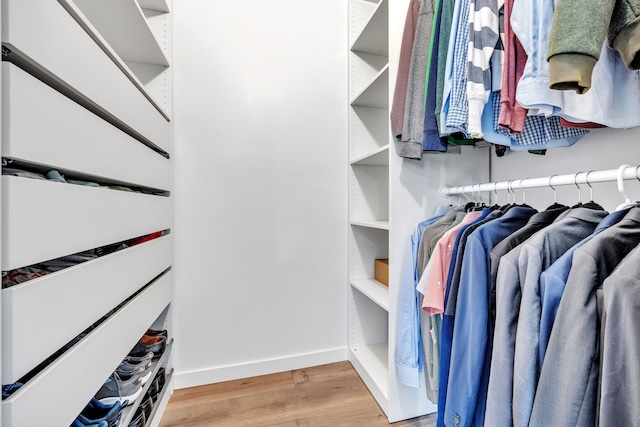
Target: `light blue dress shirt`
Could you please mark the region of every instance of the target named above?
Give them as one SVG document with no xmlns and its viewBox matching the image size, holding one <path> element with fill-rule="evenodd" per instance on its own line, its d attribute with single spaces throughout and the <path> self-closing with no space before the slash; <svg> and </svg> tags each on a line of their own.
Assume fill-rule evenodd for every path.
<svg viewBox="0 0 640 427">
<path fill-rule="evenodd" d="M 420 313 L 419 296 L 416 290 L 416 286 L 418 282 L 417 258 L 421 237 L 425 228 L 434 223 L 457 206 L 442 206 L 437 208 L 434 216 L 419 223 L 412 232 L 403 265 L 398 297 L 398 306 L 396 322 L 396 340 L 394 350 L 397 377 L 401 383 L 411 387 L 420 388 L 420 374 L 424 369 L 424 364 L 420 324 Z"/>
</svg>

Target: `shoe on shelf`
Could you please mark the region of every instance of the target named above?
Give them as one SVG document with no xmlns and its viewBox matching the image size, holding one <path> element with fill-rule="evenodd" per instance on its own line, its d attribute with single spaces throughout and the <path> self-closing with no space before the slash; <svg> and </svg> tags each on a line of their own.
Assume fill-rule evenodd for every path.
<svg viewBox="0 0 640 427">
<path fill-rule="evenodd" d="M 149 387 L 146 392 L 146 396 L 150 397 L 154 402 L 157 400 L 157 397 L 160 391 L 160 389 L 156 380 L 155 379 L 150 383 Z"/>
<path fill-rule="evenodd" d="M 129 422 L 129 427 L 144 427 L 146 423 L 145 415 L 144 414 L 143 410 L 139 407 L 138 407 L 130 423 Z"/>
<path fill-rule="evenodd" d="M 156 374 L 154 380 L 157 381 L 158 387 L 161 391 L 162 390 L 165 384 L 166 380 L 166 371 L 165 367 L 161 367 Z"/>
<path fill-rule="evenodd" d="M 2 400 L 6 399 L 9 397 L 16 391 L 21 387 L 23 386 L 23 383 L 16 381 L 18 382 L 11 383 L 13 384 L 2 385 Z"/>
<path fill-rule="evenodd" d="M 116 370 L 121 379 L 125 380 L 135 375 L 139 374 L 141 378 L 142 384 L 146 384 L 146 382 L 150 379 L 152 372 L 152 367 L 151 363 L 145 366 L 141 364 L 139 365 L 133 365 L 123 361 Z"/>
<path fill-rule="evenodd" d="M 141 377 L 138 375 L 134 376 L 127 380 L 122 380 L 117 373 L 113 373 L 107 380 L 95 396 L 96 399 L 105 405 L 110 405 L 118 401 L 124 406 L 134 402 L 142 392 L 142 386 Z"/>
<path fill-rule="evenodd" d="M 142 365 L 146 367 L 147 365 L 151 365 L 152 360 L 154 356 L 153 352 L 147 352 L 147 353 L 140 356 L 133 356 L 129 355 L 125 357 L 123 361 L 129 364 L 134 365 Z"/>
<path fill-rule="evenodd" d="M 122 406 L 119 400 L 109 406 L 102 403 L 94 397 L 78 416 L 77 419 L 84 424 L 98 423 L 102 421 L 106 421 L 109 427 L 114 427 L 118 425 L 122 414 Z"/>
<path fill-rule="evenodd" d="M 158 360 L 164 352 L 166 348 L 166 343 L 167 339 L 163 336 L 150 336 L 144 335 L 129 353 L 130 356 L 142 356 L 149 352 L 153 352 L 153 361 Z"/>
<path fill-rule="evenodd" d="M 160 330 L 148 329 L 145 335 L 150 336 L 163 336 L 166 338 L 168 338 L 168 334 L 167 330 Z"/>
<path fill-rule="evenodd" d="M 71 427 L 109 427 L 108 423 L 105 421 L 101 421 L 97 423 L 95 423 L 85 424 L 80 421 L 77 418 L 71 425 Z"/>
<path fill-rule="evenodd" d="M 149 421 L 151 413 L 153 410 L 154 405 L 153 403 L 153 399 L 148 395 L 147 394 L 140 404 L 140 409 L 144 412 L 145 420 Z"/>
</svg>

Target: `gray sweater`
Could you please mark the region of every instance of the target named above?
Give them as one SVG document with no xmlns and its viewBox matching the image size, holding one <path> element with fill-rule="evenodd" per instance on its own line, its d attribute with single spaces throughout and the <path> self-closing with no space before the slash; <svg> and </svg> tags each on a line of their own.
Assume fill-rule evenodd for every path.
<svg viewBox="0 0 640 427">
<path fill-rule="evenodd" d="M 626 66 L 631 69 L 640 69 L 640 6 L 640 0 L 557 0 L 555 8 L 549 41 L 548 56 L 550 68 L 550 87 L 554 89 L 567 90 L 574 90 L 578 93 L 585 93 L 591 86 L 591 77 L 594 66 L 599 58 L 603 43 L 607 37 L 610 45 L 620 53 Z"/>
</svg>

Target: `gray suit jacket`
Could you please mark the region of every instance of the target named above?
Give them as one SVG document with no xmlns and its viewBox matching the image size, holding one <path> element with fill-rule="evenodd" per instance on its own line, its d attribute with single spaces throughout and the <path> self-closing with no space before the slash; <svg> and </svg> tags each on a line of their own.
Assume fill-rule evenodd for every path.
<svg viewBox="0 0 640 427">
<path fill-rule="evenodd" d="M 630 210 L 622 221 L 606 230 L 575 251 L 571 270 L 553 328 L 535 396 L 530 426 L 593 426 L 596 422 L 596 414 L 599 368 L 599 331 L 600 323 L 597 312 L 596 291 L 625 256 L 640 243 L 640 206 Z M 619 425 L 607 420 L 606 425 Z"/>
<path fill-rule="evenodd" d="M 603 286 L 604 294 L 604 307 L 606 318 L 601 329 L 603 333 L 602 341 L 601 381 L 600 426 L 614 425 L 619 426 L 640 426 L 640 385 L 638 381 L 640 377 L 640 335 L 638 331 L 640 324 L 640 253 L 638 245 L 622 262 L 620 266 L 606 279 Z"/>
<path fill-rule="evenodd" d="M 577 208 L 568 213 L 562 220 L 554 223 L 536 234 L 524 243 L 518 261 L 522 290 L 522 297 L 518 319 L 515 347 L 513 395 L 513 422 L 515 427 L 528 427 L 540 370 L 539 353 L 539 343 L 541 310 L 539 281 L 541 273 L 554 262 L 571 247 L 593 233 L 599 222 L 608 215 L 608 212 L 583 208 Z"/>
</svg>

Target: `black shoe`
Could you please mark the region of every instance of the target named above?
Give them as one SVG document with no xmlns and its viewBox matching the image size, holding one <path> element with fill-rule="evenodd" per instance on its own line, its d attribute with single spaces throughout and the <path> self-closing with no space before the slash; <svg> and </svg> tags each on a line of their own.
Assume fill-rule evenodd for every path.
<svg viewBox="0 0 640 427">
<path fill-rule="evenodd" d="M 139 406 L 134 415 L 134 416 L 129 424 L 129 427 L 144 427 L 146 422 L 146 421 L 144 413 L 140 407 Z"/>
<path fill-rule="evenodd" d="M 144 414 L 146 420 L 148 420 L 149 419 L 154 407 L 153 400 L 150 396 L 146 395 L 145 397 L 140 404 L 140 408 Z"/>
<path fill-rule="evenodd" d="M 144 335 L 129 353 L 130 356 L 136 357 L 140 357 L 145 355 L 149 352 L 153 352 L 153 361 L 158 360 L 164 352 L 166 348 L 166 343 L 167 339 L 163 336 L 150 336 Z"/>
</svg>

